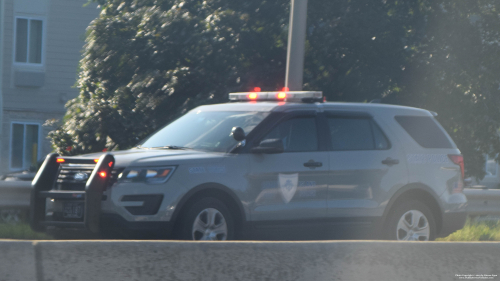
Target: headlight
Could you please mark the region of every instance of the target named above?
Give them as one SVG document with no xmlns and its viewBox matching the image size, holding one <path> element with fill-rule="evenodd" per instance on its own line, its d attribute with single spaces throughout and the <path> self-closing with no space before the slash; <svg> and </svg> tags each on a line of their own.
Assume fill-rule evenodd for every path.
<svg viewBox="0 0 500 281">
<path fill-rule="evenodd" d="M 167 167 L 132 167 L 126 168 L 123 172 L 118 175 L 118 182 L 144 182 L 154 184 L 158 184 L 165 183 L 173 173 L 175 169 L 172 165 Z"/>
</svg>

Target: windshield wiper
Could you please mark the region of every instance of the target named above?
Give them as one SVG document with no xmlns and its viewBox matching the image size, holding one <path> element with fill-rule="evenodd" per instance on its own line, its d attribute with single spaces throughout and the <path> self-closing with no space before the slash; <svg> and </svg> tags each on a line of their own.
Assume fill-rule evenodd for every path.
<svg viewBox="0 0 500 281">
<path fill-rule="evenodd" d="M 153 148 L 168 149 L 179 150 L 190 149 L 192 148 L 179 146 L 171 145 L 166 145 L 168 146 L 152 147 Z"/>
</svg>

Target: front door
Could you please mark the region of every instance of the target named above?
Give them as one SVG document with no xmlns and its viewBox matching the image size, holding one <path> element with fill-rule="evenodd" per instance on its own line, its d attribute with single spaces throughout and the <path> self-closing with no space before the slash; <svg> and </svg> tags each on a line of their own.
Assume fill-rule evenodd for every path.
<svg viewBox="0 0 500 281">
<path fill-rule="evenodd" d="M 306 232 L 313 231 L 309 227 L 311 223 L 319 223 L 319 219 L 324 219 L 326 214 L 326 203 L 328 175 L 329 171 L 328 153 L 321 150 L 319 144 L 318 121 L 315 113 L 311 112 L 292 116 L 281 121 L 260 140 L 271 139 L 279 139 L 283 142 L 284 152 L 276 154 L 251 154 L 250 159 L 250 170 L 249 179 L 252 190 L 256 196 L 250 209 L 251 213 L 251 220 L 259 225 L 266 225 L 271 228 L 288 227 L 298 227 Z"/>
</svg>

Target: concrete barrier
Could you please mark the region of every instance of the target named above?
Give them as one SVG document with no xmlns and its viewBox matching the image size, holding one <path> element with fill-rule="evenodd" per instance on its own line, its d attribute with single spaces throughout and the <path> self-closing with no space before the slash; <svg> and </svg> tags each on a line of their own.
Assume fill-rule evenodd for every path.
<svg viewBox="0 0 500 281">
<path fill-rule="evenodd" d="M 227 242 L 215 243 L 207 242 L 145 241 L 40 241 L 36 242 L 0 242 L 2 253 L 0 261 L 1 273 L 0 280 L 35 280 L 40 281 L 97 280 L 145 280 L 329 280 L 446 280 L 479 279 L 500 280 L 500 247 L 500 243 L 490 242 L 464 243 L 435 242 L 343 241 L 293 242 Z M 473 276 L 480 275 L 484 278 L 465 278 Z"/>
<path fill-rule="evenodd" d="M 30 241 L 0 240 L 0 280 L 11 281 L 26 281 L 37 280 L 36 272 L 35 253 L 32 241 Z"/>
<path fill-rule="evenodd" d="M 0 181 L 0 208 L 9 207 L 17 207 L 24 208 L 28 209 L 30 204 L 30 193 L 32 189 L 30 181 Z"/>
</svg>

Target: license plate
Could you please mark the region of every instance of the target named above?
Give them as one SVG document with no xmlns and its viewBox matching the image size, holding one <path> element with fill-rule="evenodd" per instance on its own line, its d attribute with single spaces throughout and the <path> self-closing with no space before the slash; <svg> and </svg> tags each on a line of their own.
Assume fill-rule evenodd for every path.
<svg viewBox="0 0 500 281">
<path fill-rule="evenodd" d="M 64 202 L 63 205 L 63 218 L 82 218 L 83 216 L 84 207 L 83 202 Z"/>
</svg>

